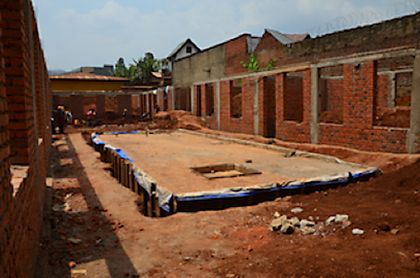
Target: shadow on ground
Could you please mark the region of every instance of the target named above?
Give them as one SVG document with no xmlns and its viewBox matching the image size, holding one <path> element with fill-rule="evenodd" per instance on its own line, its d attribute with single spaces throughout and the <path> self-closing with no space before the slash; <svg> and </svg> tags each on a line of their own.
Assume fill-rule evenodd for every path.
<svg viewBox="0 0 420 278">
<path fill-rule="evenodd" d="M 44 220 L 43 240 L 41 244 L 41 253 L 37 277 L 104 277 L 102 273 L 86 273 L 83 264 L 96 264 L 100 269 L 102 264 L 111 277 L 139 277 L 138 273 L 130 259 L 125 252 L 115 232 L 121 224 L 110 221 L 107 217 L 107 212 L 103 207 L 97 196 L 87 175 L 76 153 L 73 145 L 66 135 L 57 138 L 53 144 L 52 153 L 52 165 L 53 186 L 47 190 L 47 197 Z"/>
</svg>

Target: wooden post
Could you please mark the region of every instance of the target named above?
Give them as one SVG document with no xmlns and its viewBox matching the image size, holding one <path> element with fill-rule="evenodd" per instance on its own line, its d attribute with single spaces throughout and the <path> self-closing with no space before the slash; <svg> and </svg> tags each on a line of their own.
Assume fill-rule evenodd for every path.
<svg viewBox="0 0 420 278">
<path fill-rule="evenodd" d="M 116 156 L 114 152 L 111 152 L 110 157 L 111 155 L 111 165 L 112 171 L 112 175 L 115 179 L 117 177 L 116 166 Z"/>
<path fill-rule="evenodd" d="M 161 216 L 159 200 L 159 192 L 157 191 L 154 192 L 153 205 L 154 203 L 153 209 L 153 213 L 155 217 L 159 217 Z"/>
</svg>

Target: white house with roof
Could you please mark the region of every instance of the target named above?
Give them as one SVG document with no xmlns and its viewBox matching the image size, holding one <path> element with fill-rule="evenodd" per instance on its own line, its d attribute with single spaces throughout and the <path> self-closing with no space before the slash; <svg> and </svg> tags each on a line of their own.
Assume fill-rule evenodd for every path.
<svg viewBox="0 0 420 278">
<path fill-rule="evenodd" d="M 169 54 L 167 58 L 171 63 L 171 71 L 172 69 L 172 65 L 175 61 L 195 54 L 196 53 L 200 52 L 201 50 L 192 40 L 188 38 L 188 39 L 182 42 Z"/>
</svg>

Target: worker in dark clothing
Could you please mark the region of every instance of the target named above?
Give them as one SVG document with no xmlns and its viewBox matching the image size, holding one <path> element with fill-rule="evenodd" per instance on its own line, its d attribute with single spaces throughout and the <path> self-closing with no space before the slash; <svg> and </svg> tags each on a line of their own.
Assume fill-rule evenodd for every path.
<svg viewBox="0 0 420 278">
<path fill-rule="evenodd" d="M 58 106 L 58 116 L 57 123 L 59 128 L 59 132 L 60 134 L 64 134 L 64 128 L 66 121 L 66 114 L 64 110 L 64 107 L 60 106 L 59 108 Z"/>
</svg>

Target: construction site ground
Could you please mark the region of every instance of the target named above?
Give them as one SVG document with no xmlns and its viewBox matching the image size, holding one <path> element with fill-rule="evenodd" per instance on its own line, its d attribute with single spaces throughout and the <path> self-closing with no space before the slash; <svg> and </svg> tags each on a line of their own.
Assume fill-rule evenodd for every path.
<svg viewBox="0 0 420 278">
<path fill-rule="evenodd" d="M 53 145 L 52 172 L 52 185 L 48 189 L 43 237 L 39 259 L 38 276 L 45 277 L 316 277 L 420 277 L 420 162 L 418 156 L 369 153 L 328 146 L 289 144 L 273 140 L 270 144 L 283 144 L 295 148 L 334 155 L 344 160 L 382 167 L 384 174 L 371 180 L 312 194 L 287 197 L 253 206 L 232 208 L 223 210 L 191 213 L 180 213 L 164 218 L 152 218 L 144 216 L 139 212 L 136 204 L 137 196 L 128 189 L 121 186 L 109 173 L 109 166 L 99 160 L 99 154 L 77 133 L 56 137 Z M 269 230 L 275 212 L 292 216 L 291 209 L 297 207 L 304 209 L 296 215 L 303 218 L 312 217 L 321 221 L 335 214 L 348 214 L 352 225 L 343 229 L 337 227 L 322 235 L 303 235 L 297 232 L 290 235 L 285 235 Z M 223 133 L 222 135 L 263 142 L 270 140 L 244 135 Z M 364 235 L 352 235 L 352 228 L 364 229 Z"/>
<path fill-rule="evenodd" d="M 122 149 L 141 169 L 155 180 L 158 185 L 174 193 L 182 193 L 217 190 L 226 188 L 268 185 L 278 182 L 283 182 L 313 178 L 324 176 L 331 176 L 339 174 L 345 175 L 349 172 L 362 171 L 363 168 L 346 164 L 342 164 L 319 158 L 310 158 L 298 156 L 288 156 L 289 152 L 264 149 L 259 147 L 240 144 L 177 131 L 152 134 L 130 134 L 100 135 L 101 140 L 114 147 Z M 249 175 L 231 178 L 223 178 L 209 179 L 191 169 L 195 167 L 226 164 L 238 164 L 258 171 L 262 174 Z"/>
</svg>

